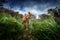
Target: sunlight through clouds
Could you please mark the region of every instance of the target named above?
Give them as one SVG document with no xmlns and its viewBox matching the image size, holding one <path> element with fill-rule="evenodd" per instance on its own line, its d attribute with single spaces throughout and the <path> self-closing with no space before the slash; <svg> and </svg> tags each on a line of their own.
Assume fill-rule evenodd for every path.
<svg viewBox="0 0 60 40">
<path fill-rule="evenodd" d="M 28 7 L 24 7 L 21 11 L 19 8 L 15 9 L 16 8 L 12 9 L 16 12 L 20 12 L 18 13 L 25 15 L 26 13 L 27 15 L 29 11 L 30 12 L 36 16 L 36 18 L 40 18 L 38 16 L 42 14 L 47 14 L 48 9 L 53 8 L 55 7 L 49 7 L 43 10 L 43 11 L 37 8 L 39 7 L 35 5 L 36 6 Z"/>
<path fill-rule="evenodd" d="M 38 15 L 45 14 L 49 13 L 48 12 L 47 13 L 48 9 L 53 8 L 59 5 L 60 5 L 60 1 L 59 0 L 53 1 L 55 0 L 34 0 L 36 1 L 32 0 L 7 0 L 9 1 L 5 4 L 4 5 L 5 8 L 11 9 L 15 11 L 16 13 L 18 11 L 20 13 L 24 15 L 24 14 L 28 14 L 28 12 L 30 12 L 34 14 L 34 16 L 35 14 L 38 19 Z"/>
<path fill-rule="evenodd" d="M 28 12 L 30 12 L 36 16 L 37 19 L 39 14 L 40 15 L 44 13 L 46 13 L 41 11 L 42 10 L 37 9 L 37 7 L 33 6 L 35 7 L 26 7 L 22 10 L 17 9 L 13 11 L 17 12 L 17 11 L 22 14 L 25 15 L 23 14 L 28 14 Z"/>
</svg>

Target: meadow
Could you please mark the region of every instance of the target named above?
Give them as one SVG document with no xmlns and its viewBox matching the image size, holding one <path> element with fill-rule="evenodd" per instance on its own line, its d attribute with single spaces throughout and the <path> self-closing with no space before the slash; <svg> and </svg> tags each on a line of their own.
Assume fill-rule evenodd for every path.
<svg viewBox="0 0 60 40">
<path fill-rule="evenodd" d="M 42 21 L 40 21 L 34 20 L 29 22 L 29 27 L 30 27 L 29 31 L 30 31 L 33 38 L 33 40 L 59 40 L 60 38 L 60 25 L 57 24 L 53 17 L 48 18 L 50 19 L 46 19 Z M 6 16 L 0 15 L 0 40 L 29 40 L 26 36 L 24 39 L 23 35 L 27 33 L 24 32 L 24 28 L 23 30 L 24 27 L 21 21 L 19 21 L 12 17 L 8 17 Z"/>
<path fill-rule="evenodd" d="M 59 24 L 55 21 L 55 17 L 57 20 L 58 18 L 56 17 L 59 17 L 60 17 L 60 6 L 60 1 L 58 0 L 0 0 L 0 40 L 60 40 L 60 24 L 59 22 Z M 22 14 L 26 13 L 29 12 L 33 12 L 31 13 L 34 14 L 35 12 L 35 15 L 34 16 L 38 14 L 38 16 L 42 19 L 44 20 L 39 20 L 41 19 L 37 20 L 39 19 L 30 20 L 28 25 L 28 23 L 24 26 L 22 23 L 22 19 L 24 15 Z M 24 29 L 26 25 L 28 27 L 30 28 L 28 30 Z M 27 15 L 28 19 L 30 19 L 31 15 L 30 13 L 28 14 L 30 14 L 30 17 L 28 16 Z M 60 23 L 60 18 L 59 19 L 58 22 L 59 20 Z M 24 23 L 26 21 L 25 19 Z"/>
</svg>

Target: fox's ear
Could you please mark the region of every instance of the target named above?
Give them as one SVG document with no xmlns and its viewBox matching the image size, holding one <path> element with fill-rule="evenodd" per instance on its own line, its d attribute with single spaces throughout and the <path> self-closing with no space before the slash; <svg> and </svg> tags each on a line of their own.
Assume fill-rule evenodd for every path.
<svg viewBox="0 0 60 40">
<path fill-rule="evenodd" d="M 28 14 L 31 14 L 29 11 Z"/>
</svg>

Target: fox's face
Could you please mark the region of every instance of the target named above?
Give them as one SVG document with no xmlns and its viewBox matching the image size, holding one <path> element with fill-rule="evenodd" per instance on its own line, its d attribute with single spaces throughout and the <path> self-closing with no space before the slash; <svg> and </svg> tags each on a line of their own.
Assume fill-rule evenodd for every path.
<svg viewBox="0 0 60 40">
<path fill-rule="evenodd" d="M 36 16 L 30 13 L 28 15 L 24 16 L 22 21 L 24 22 L 22 23 L 27 23 L 25 22 L 30 21 L 28 20 L 32 18 Z"/>
<path fill-rule="evenodd" d="M 36 16 L 31 13 L 28 15 L 33 18 L 34 17 Z"/>
</svg>

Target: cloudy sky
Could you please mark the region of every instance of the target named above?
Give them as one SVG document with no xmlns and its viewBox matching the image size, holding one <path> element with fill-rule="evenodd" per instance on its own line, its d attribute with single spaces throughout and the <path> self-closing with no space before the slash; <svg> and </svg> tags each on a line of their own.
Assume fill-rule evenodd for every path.
<svg viewBox="0 0 60 40">
<path fill-rule="evenodd" d="M 50 8 L 55 8 L 55 7 L 60 5 L 60 0 L 5 0 L 8 2 L 4 4 L 4 7 L 7 8 L 11 9 L 15 11 L 19 11 L 19 13 L 26 14 L 24 13 L 31 12 L 37 16 L 40 14 L 40 15 L 44 13 L 47 13 L 47 10 Z"/>
</svg>

